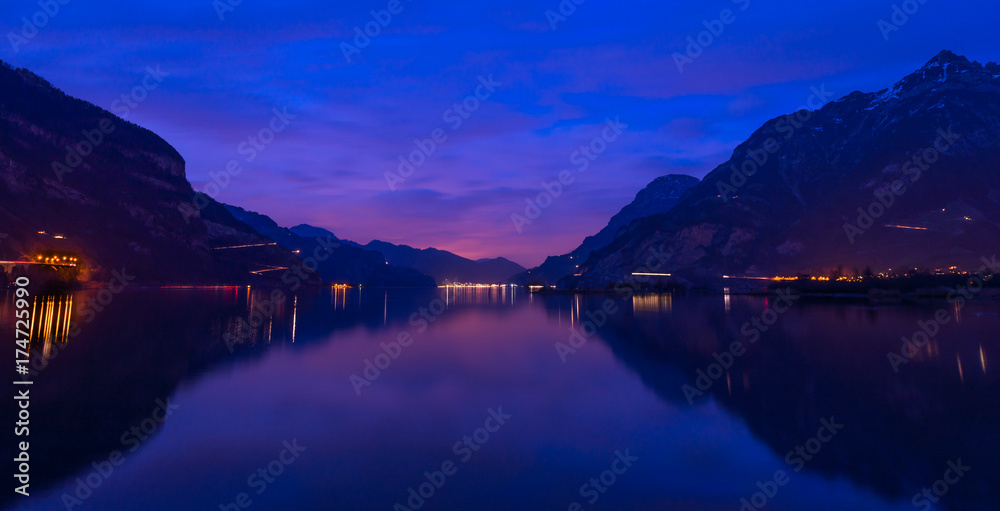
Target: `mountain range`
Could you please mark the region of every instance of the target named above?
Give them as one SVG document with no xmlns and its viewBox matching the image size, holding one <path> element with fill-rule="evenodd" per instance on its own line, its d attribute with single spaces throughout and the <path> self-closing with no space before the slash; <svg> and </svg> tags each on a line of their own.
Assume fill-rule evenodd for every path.
<svg viewBox="0 0 1000 511">
<path fill-rule="evenodd" d="M 674 208 L 688 190 L 699 183 L 698 179 L 688 175 L 672 174 L 657 178 L 638 193 L 633 201 L 624 207 L 610 219 L 609 224 L 596 234 L 585 238 L 581 245 L 569 253 L 558 256 L 550 256 L 540 266 L 514 276 L 511 280 L 519 284 L 554 284 L 561 278 L 570 274 L 574 274 L 593 252 L 610 244 L 619 234 L 636 220 L 658 214 L 666 213 Z"/>
<path fill-rule="evenodd" d="M 80 263 L 65 280 L 99 284 L 119 275 L 126 275 L 130 284 L 144 285 L 281 283 L 284 269 L 299 267 L 311 257 L 319 262 L 316 273 L 305 280 L 311 283 L 329 282 L 395 287 L 401 286 L 434 287 L 436 279 L 404 265 L 409 261 L 444 280 L 501 282 L 524 268 L 503 259 L 477 263 L 444 251 L 415 249 L 373 241 L 376 250 L 338 239 L 327 230 L 301 225 L 293 232 L 279 226 L 266 216 L 223 204 L 193 189 L 186 176 L 184 158 L 168 143 L 155 134 L 94 105 L 68 96 L 34 73 L 0 62 L 0 261 L 28 261 L 56 257 L 77 258 Z"/>
<path fill-rule="evenodd" d="M 259 279 L 249 272 L 269 267 L 290 266 L 297 260 L 292 253 L 267 245 L 268 240 L 236 219 L 211 198 L 197 195 L 185 176 L 185 161 L 175 149 L 155 134 L 84 101 L 67 96 L 44 79 L 24 69 L 15 69 L 0 61 L 0 231 L 0 259 L 8 261 L 33 260 L 43 256 L 79 258 L 78 280 L 106 283 L 117 271 L 135 284 L 217 283 L 245 283 Z M 219 247 L 256 245 L 242 250 L 215 250 Z"/>
<path fill-rule="evenodd" d="M 389 286 L 431 286 L 436 282 L 503 282 L 558 284 L 566 288 L 601 288 L 624 280 L 659 259 L 656 271 L 692 282 L 718 281 L 722 276 L 764 277 L 808 273 L 959 269 L 976 271 L 993 255 L 1000 232 L 1000 65 L 979 64 L 945 50 L 888 89 L 870 93 L 854 92 L 815 111 L 802 110 L 767 121 L 701 181 L 689 176 L 666 175 L 651 182 L 600 231 L 569 253 L 549 258 L 531 271 L 503 258 L 473 261 L 445 251 L 374 241 L 362 246 L 305 223 L 287 230 L 263 215 L 221 204 L 194 190 L 186 178 L 184 158 L 162 138 L 87 102 L 67 96 L 33 72 L 0 65 L 0 261 L 27 260 L 59 255 L 80 257 L 79 280 L 98 282 L 124 270 L 144 284 L 243 283 L 278 278 L 273 269 L 297 266 L 320 248 L 331 256 L 319 266 L 317 281 Z"/>
<path fill-rule="evenodd" d="M 513 276 L 525 270 L 523 266 L 501 257 L 497 258 L 475 261 L 462 257 L 450 252 L 433 248 L 419 249 L 404 245 L 396 245 L 382 241 L 374 240 L 363 247 L 382 253 L 391 264 L 397 264 L 410 267 L 432 276 L 441 284 L 460 283 L 482 283 L 486 284 L 503 283 Z"/>
<path fill-rule="evenodd" d="M 284 248 L 298 254 L 303 258 L 313 257 L 318 263 L 316 273 L 326 282 L 386 287 L 433 287 L 435 283 L 434 279 L 414 269 L 392 265 L 377 251 L 363 249 L 353 244 L 344 242 L 328 231 L 316 228 L 299 230 L 303 235 L 297 234 L 291 230 L 280 226 L 270 218 L 271 217 L 226 204 L 225 208 L 236 218 Z"/>
<path fill-rule="evenodd" d="M 378 240 L 363 245 L 347 240 L 341 240 L 345 244 L 381 253 L 389 264 L 412 268 L 432 277 L 440 284 L 465 283 L 480 283 L 484 284 L 503 283 L 513 276 L 525 270 L 523 266 L 501 257 L 471 260 L 447 251 L 434 248 L 419 249 L 405 245 L 398 245 Z M 304 237 L 334 236 L 331 231 L 306 224 L 301 224 L 289 229 L 294 233 Z"/>
<path fill-rule="evenodd" d="M 570 288 L 601 288 L 624 280 L 659 259 L 657 271 L 690 281 L 717 281 L 723 276 L 769 276 L 824 273 L 840 269 L 849 273 L 866 267 L 879 271 L 959 269 L 978 271 L 984 257 L 995 255 L 1000 233 L 1000 68 L 996 63 L 979 64 L 945 50 L 891 88 L 872 93 L 854 92 L 815 111 L 804 110 L 769 120 L 734 150 L 732 157 L 712 171 L 669 210 L 630 222 L 611 243 L 590 253 L 576 272 L 564 272 L 559 285 Z"/>
</svg>

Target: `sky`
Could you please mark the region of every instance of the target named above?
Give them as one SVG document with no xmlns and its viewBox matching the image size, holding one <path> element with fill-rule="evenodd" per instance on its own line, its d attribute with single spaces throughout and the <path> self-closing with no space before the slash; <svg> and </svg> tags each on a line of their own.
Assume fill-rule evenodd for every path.
<svg viewBox="0 0 1000 511">
<path fill-rule="evenodd" d="M 0 9 L 0 60 L 34 71 L 70 95 L 80 97 L 157 133 L 184 155 L 188 180 L 217 200 L 267 214 L 285 227 L 305 223 L 328 228 L 339 237 L 367 244 L 371 239 L 448 250 L 473 259 L 503 256 L 531 268 L 548 256 L 566 253 L 600 229 L 650 181 L 665 174 L 704 175 L 729 158 L 734 148 L 767 120 L 803 108 L 817 89 L 839 98 L 857 90 L 869 92 L 887 88 L 946 48 L 980 62 L 1000 60 L 992 2 L 927 0 L 814 2 L 730 0 L 690 3 L 589 0 L 479 2 L 378 0 L 345 3 L 314 0 L 175 0 L 168 2 L 38 0 L 4 2 Z M 400 157 L 413 159 L 400 174 Z M 573 181 L 556 187 L 561 173 Z M 542 207 L 526 212 L 529 200 Z"/>
</svg>

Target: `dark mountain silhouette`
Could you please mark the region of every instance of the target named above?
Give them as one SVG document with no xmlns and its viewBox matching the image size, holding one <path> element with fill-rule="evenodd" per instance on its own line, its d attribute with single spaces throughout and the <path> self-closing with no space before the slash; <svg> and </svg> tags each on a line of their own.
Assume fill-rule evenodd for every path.
<svg viewBox="0 0 1000 511">
<path fill-rule="evenodd" d="M 347 240 L 340 240 L 344 244 L 380 252 L 390 264 L 412 268 L 430 276 L 440 283 L 504 283 L 512 276 L 525 270 L 525 268 L 502 257 L 482 259 L 474 261 L 450 252 L 433 248 L 421 249 L 375 240 L 364 246 Z M 329 230 L 305 224 L 290 228 L 291 232 L 303 237 L 333 236 Z"/>
<path fill-rule="evenodd" d="M 1000 377 L 985 363 L 1000 355 L 998 348 L 978 341 L 991 337 L 994 326 L 988 321 L 969 322 L 936 338 L 934 355 L 922 355 L 920 365 L 909 364 L 898 373 L 892 371 L 885 354 L 899 349 L 898 332 L 912 323 L 911 309 L 893 308 L 871 312 L 873 321 L 844 321 L 844 310 L 803 301 L 798 303 L 754 344 L 741 332 L 743 321 L 760 313 L 760 305 L 734 299 L 730 306 L 713 297 L 671 300 L 668 313 L 649 313 L 626 295 L 620 312 L 609 317 L 598 338 L 669 407 L 721 406 L 742 418 L 751 432 L 781 458 L 815 433 L 821 419 L 834 417 L 845 426 L 828 448 L 804 465 L 805 470 L 832 478 L 847 478 L 872 489 L 888 501 L 911 502 L 912 497 L 940 477 L 948 462 L 960 458 L 968 465 L 983 467 L 979 474 L 973 469 L 934 509 L 961 511 L 995 509 L 1000 490 L 994 483 L 1000 472 L 995 460 L 1000 447 L 993 437 L 1000 411 L 993 405 L 1000 396 Z M 703 394 L 689 393 L 708 369 L 734 342 L 748 347 Z M 610 295 L 584 295 L 578 305 L 581 311 L 600 310 Z M 565 313 L 566 302 L 549 298 L 541 302 L 552 320 Z M 920 314 L 930 318 L 940 304 L 920 304 Z M 967 364 L 963 374 L 955 363 L 958 357 Z"/>
<path fill-rule="evenodd" d="M 579 266 L 589 257 L 592 252 L 608 245 L 633 222 L 639 219 L 668 212 L 676 206 L 686 191 L 699 183 L 698 179 L 685 175 L 673 174 L 657 178 L 637 194 L 634 200 L 612 217 L 607 226 L 595 235 L 587 237 L 580 246 L 568 254 L 548 257 L 542 265 L 515 276 L 512 280 L 520 284 L 534 283 L 553 284 L 566 275 L 576 273 Z"/>
<path fill-rule="evenodd" d="M 487 260 L 475 261 L 462 257 L 450 252 L 432 248 L 418 249 L 405 245 L 397 245 L 376 240 L 365 245 L 366 249 L 378 251 L 391 263 L 411 267 L 432 276 L 441 283 L 504 283 L 512 276 L 526 269 L 520 265 L 501 257 Z"/>
<path fill-rule="evenodd" d="M 311 227 L 307 230 L 300 225 L 295 228 L 300 232 L 319 236 L 301 236 L 291 230 L 280 226 L 267 216 L 230 205 L 225 205 L 228 211 L 262 235 L 273 240 L 285 249 L 296 251 L 302 259 L 313 258 L 318 262 L 317 274 L 326 282 L 342 283 L 386 287 L 432 287 L 436 285 L 434 279 L 411 268 L 403 267 L 388 263 L 381 253 L 371 250 L 366 250 L 340 240 L 327 230 Z M 318 253 L 323 257 L 315 257 Z"/>
<path fill-rule="evenodd" d="M 261 244 L 268 241 L 237 220 L 216 202 L 202 195 L 201 209 L 195 208 L 196 193 L 185 177 L 185 162 L 175 149 L 155 134 L 84 101 L 69 97 L 35 74 L 0 62 L 0 232 L 6 235 L 0 243 L 0 260 L 34 259 L 39 254 L 59 254 L 78 257 L 82 263 L 74 277 L 84 281 L 107 282 L 113 272 L 124 269 L 134 284 L 202 283 L 244 283 L 264 278 L 252 276 L 250 272 L 269 266 L 288 266 L 297 259 L 286 250 L 274 246 L 252 247 L 242 250 L 212 250 L 222 246 Z"/>
<path fill-rule="evenodd" d="M 581 277 L 568 276 L 562 284 L 569 287 L 602 287 L 625 278 L 645 265 L 653 249 L 666 253 L 668 262 L 660 270 L 695 279 L 711 279 L 724 275 L 763 275 L 824 272 L 837 267 L 854 268 L 934 270 L 954 266 L 976 272 L 982 264 L 981 257 L 994 255 L 1000 236 L 1000 171 L 1000 66 L 994 63 L 983 65 L 945 51 L 889 89 L 873 93 L 853 93 L 814 112 L 802 111 L 767 122 L 735 150 L 731 159 L 714 170 L 669 212 L 637 221 L 608 246 L 595 252 L 580 268 Z"/>
<path fill-rule="evenodd" d="M 326 229 L 306 224 L 301 224 L 288 229 L 293 233 L 301 237 L 306 238 L 312 237 L 319 238 L 330 236 L 336 237 L 333 232 Z M 340 240 L 346 244 L 357 245 L 357 244 L 344 240 Z"/>
</svg>

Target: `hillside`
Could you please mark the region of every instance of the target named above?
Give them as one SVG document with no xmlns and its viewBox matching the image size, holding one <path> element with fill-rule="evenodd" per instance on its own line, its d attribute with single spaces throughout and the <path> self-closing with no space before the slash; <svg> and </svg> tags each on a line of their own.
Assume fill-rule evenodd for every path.
<svg viewBox="0 0 1000 511">
<path fill-rule="evenodd" d="M 660 176 L 640 191 L 632 201 L 611 218 L 607 226 L 593 236 L 589 236 L 572 252 L 558 256 L 551 256 L 540 266 L 515 276 L 512 280 L 517 283 L 555 284 L 559 279 L 567 275 L 576 273 L 582 264 L 592 252 L 608 245 L 634 221 L 657 214 L 665 213 L 673 209 L 689 189 L 698 184 L 699 180 L 691 176 L 676 174 Z"/>
<path fill-rule="evenodd" d="M 802 111 L 768 121 L 734 151 L 732 158 L 715 169 L 669 212 L 634 222 L 624 234 L 582 263 L 579 277 L 567 277 L 562 284 L 568 287 L 603 287 L 624 279 L 643 266 L 654 250 L 668 255 L 659 271 L 694 280 L 718 279 L 723 275 L 768 276 L 827 272 L 841 267 L 848 274 L 870 267 L 876 271 L 911 269 L 931 271 L 953 267 L 977 272 L 984 258 L 996 253 L 1000 232 L 1000 66 L 994 63 L 983 65 L 945 51 L 888 89 L 872 93 L 855 92 L 814 112 Z M 744 167 L 747 175 L 736 174 Z"/>
<path fill-rule="evenodd" d="M 39 255 L 79 258 L 80 265 L 72 278 L 95 283 L 106 282 L 115 270 L 134 275 L 133 284 L 197 284 L 246 283 L 262 279 L 249 273 L 267 266 L 287 266 L 296 260 L 287 250 L 266 246 L 237 250 L 213 250 L 225 246 L 266 244 L 267 240 L 234 218 L 216 202 L 202 195 L 201 209 L 194 207 L 196 195 L 185 175 L 185 161 L 178 152 L 159 136 L 89 103 L 68 96 L 32 72 L 0 63 L 0 232 L 6 235 L 0 242 L 0 260 L 35 260 Z"/>
</svg>

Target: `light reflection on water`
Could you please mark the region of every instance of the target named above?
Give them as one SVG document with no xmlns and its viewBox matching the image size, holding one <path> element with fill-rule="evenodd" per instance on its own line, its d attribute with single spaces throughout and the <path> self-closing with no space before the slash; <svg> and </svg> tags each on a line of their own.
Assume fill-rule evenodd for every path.
<svg viewBox="0 0 1000 511">
<path fill-rule="evenodd" d="M 944 326 L 928 347 L 894 374 L 885 356 L 941 305 L 878 306 L 849 302 L 802 302 L 789 309 L 692 407 L 681 390 L 734 342 L 743 342 L 742 326 L 774 302 L 760 297 L 641 295 L 531 295 L 507 289 L 443 288 L 432 290 L 328 289 L 275 302 L 267 289 L 214 289 L 125 293 L 89 323 L 59 307 L 71 298 L 53 297 L 51 308 L 36 317 L 56 334 L 76 324 L 80 329 L 37 378 L 33 415 L 39 425 L 33 470 L 39 484 L 57 484 L 18 510 L 62 508 L 60 498 L 88 468 L 120 446 L 119 435 L 148 415 L 153 400 L 167 396 L 181 407 L 167 423 L 77 509 L 217 509 L 247 487 L 247 474 L 276 457 L 281 441 L 296 437 L 310 450 L 255 502 L 253 509 L 391 509 L 421 477 L 450 456 L 452 444 L 481 424 L 488 407 L 503 406 L 515 416 L 427 505 L 427 509 L 563 509 L 580 498 L 579 487 L 606 468 L 615 450 L 631 448 L 641 459 L 597 504 L 609 509 L 734 509 L 777 469 L 789 470 L 783 454 L 814 434 L 818 419 L 833 415 L 848 426 L 784 488 L 767 509 L 906 509 L 913 494 L 940 477 L 948 459 L 961 457 L 977 468 L 948 494 L 946 509 L 985 509 L 997 499 L 995 457 L 998 383 L 986 362 L 997 353 L 995 303 L 972 302 L 961 321 Z M 592 319 L 608 298 L 620 306 L 564 364 L 554 347 Z M 349 379 L 405 332 L 413 340 L 357 395 Z M 3 325 L 13 316 L 9 299 L 0 303 Z M 76 314 L 89 295 L 75 296 Z"/>
</svg>

